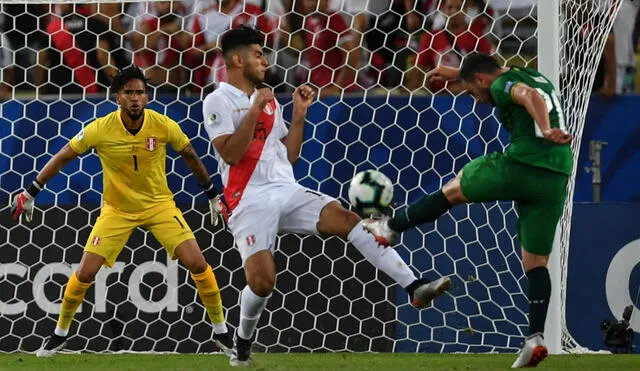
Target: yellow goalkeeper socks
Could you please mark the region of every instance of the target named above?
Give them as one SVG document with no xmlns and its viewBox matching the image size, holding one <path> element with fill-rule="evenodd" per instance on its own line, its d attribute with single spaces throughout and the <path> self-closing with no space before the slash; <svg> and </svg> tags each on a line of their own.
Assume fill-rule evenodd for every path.
<svg viewBox="0 0 640 371">
<path fill-rule="evenodd" d="M 205 271 L 201 273 L 195 274 L 192 273 L 191 276 L 194 281 L 201 300 L 207 311 L 209 317 L 214 327 L 214 332 L 218 334 L 227 332 L 227 329 L 224 316 L 222 302 L 219 288 L 211 267 L 212 266 L 208 265 Z"/>
<path fill-rule="evenodd" d="M 84 299 L 87 289 L 94 283 L 84 283 L 79 281 L 74 271 L 66 286 L 63 297 L 61 309 L 58 319 L 55 334 L 59 336 L 67 336 L 71 323 L 78 308 Z"/>
</svg>

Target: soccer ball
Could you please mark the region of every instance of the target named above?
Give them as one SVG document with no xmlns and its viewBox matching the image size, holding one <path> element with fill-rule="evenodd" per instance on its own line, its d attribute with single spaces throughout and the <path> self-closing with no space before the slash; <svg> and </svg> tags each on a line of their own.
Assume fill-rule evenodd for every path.
<svg viewBox="0 0 640 371">
<path fill-rule="evenodd" d="M 356 174 L 350 184 L 348 194 L 350 203 L 363 215 L 381 214 L 384 209 L 390 205 L 393 199 L 393 185 L 389 178 L 381 172 L 374 170 L 366 170 Z"/>
</svg>

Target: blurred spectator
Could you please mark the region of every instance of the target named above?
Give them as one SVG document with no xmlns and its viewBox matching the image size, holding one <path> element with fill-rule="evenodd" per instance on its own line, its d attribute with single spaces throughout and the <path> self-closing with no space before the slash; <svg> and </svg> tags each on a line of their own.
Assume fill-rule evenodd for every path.
<svg viewBox="0 0 640 371">
<path fill-rule="evenodd" d="M 329 11 L 328 0 L 302 0 L 302 11 L 305 16 L 304 33 L 305 49 L 302 54 L 303 63 L 310 72 L 309 80 L 316 88 L 321 89 L 320 94 L 325 95 L 341 93 L 343 89 L 350 91 L 356 90 L 355 79 L 355 74 L 359 67 L 358 55 L 350 52 L 357 46 L 352 32 L 341 15 L 337 13 Z"/>
<path fill-rule="evenodd" d="M 4 33 L 0 33 L 0 100 L 10 98 L 12 94 L 12 88 L 14 81 L 13 76 L 15 67 L 13 65 L 13 53 L 9 47 L 7 38 Z"/>
<path fill-rule="evenodd" d="M 476 51 L 490 54 L 494 54 L 494 46 L 484 37 L 479 37 L 469 30 L 467 19 L 462 11 L 463 0 L 446 0 L 442 10 L 447 19 L 444 29 L 435 29 L 430 32 L 425 33 L 421 41 L 416 66 L 408 71 L 405 80 L 405 86 L 411 91 L 424 87 L 425 82 L 424 72 L 441 65 L 459 67 L 465 55 Z M 433 93 L 444 93 L 445 84 L 437 81 L 426 86 Z M 450 82 L 445 86 L 449 92 L 456 94 L 462 90 L 460 83 Z"/>
<path fill-rule="evenodd" d="M 592 92 L 597 92 L 601 94 L 606 98 L 612 98 L 616 93 L 616 85 L 617 75 L 615 45 L 615 36 L 613 30 L 612 30 L 607 37 L 604 49 L 595 72 L 594 82 L 592 86 Z"/>
<path fill-rule="evenodd" d="M 266 47 L 273 46 L 276 38 L 277 23 L 267 15 L 262 8 L 239 0 L 219 0 L 199 14 L 195 14 L 187 23 L 187 29 L 190 33 L 189 40 L 184 44 L 193 46 L 188 52 L 189 59 L 195 61 L 193 67 L 200 67 L 194 72 L 193 81 L 198 88 L 227 80 L 226 69 L 224 65 L 224 59 L 218 48 L 219 37 L 227 30 L 243 25 L 249 25 L 255 27 L 266 34 Z"/>
<path fill-rule="evenodd" d="M 367 75 L 365 70 L 368 63 L 368 58 L 367 49 L 363 44 L 363 36 L 367 30 L 369 22 L 370 15 L 367 11 L 368 0 L 331 0 L 329 7 L 330 11 L 340 12 L 344 16 L 347 23 L 353 31 L 353 35 L 355 47 L 351 52 L 354 58 L 362 68 L 357 73 L 356 81 L 362 88 L 370 87 L 373 83 L 372 79 Z"/>
<path fill-rule="evenodd" d="M 143 46 L 135 54 L 134 63 L 144 69 L 145 73 L 151 84 L 163 90 L 171 89 L 181 86 L 185 80 L 185 72 L 180 63 L 180 53 L 184 46 L 180 43 L 180 35 L 182 31 L 184 8 L 180 2 L 172 1 L 160 1 L 156 2 L 147 2 L 147 9 L 141 17 L 137 17 L 135 29 L 140 33 L 133 33 L 132 44 Z M 168 83 L 173 85 L 164 85 Z"/>
<path fill-rule="evenodd" d="M 413 53 L 410 48 L 411 34 L 421 31 L 423 26 L 423 17 L 416 9 L 423 9 L 423 0 L 369 0 L 369 10 L 374 14 L 369 25 L 369 31 L 365 36 L 368 49 L 372 51 L 371 66 L 381 72 L 377 82 L 387 87 L 396 87 L 401 83 L 402 73 L 406 68 L 408 56 Z"/>
<path fill-rule="evenodd" d="M 486 0 L 465 0 L 463 10 L 466 18 L 466 22 L 469 26 L 469 30 L 476 36 L 488 36 L 491 32 L 494 26 L 494 21 L 496 13 Z M 441 12 L 436 11 L 445 7 L 446 1 L 440 0 L 429 0 L 425 7 L 425 14 L 433 16 L 429 18 L 430 29 L 441 29 L 445 27 L 447 17 Z"/>
<path fill-rule="evenodd" d="M 615 36 L 615 58 L 617 66 L 616 80 L 616 94 L 626 94 L 634 92 L 634 79 L 636 71 L 635 46 L 633 42 L 633 34 L 640 4 L 640 0 L 623 0 L 618 14 L 614 22 L 613 29 Z"/>
<path fill-rule="evenodd" d="M 46 27 L 50 37 L 50 47 L 40 51 L 39 64 L 49 67 L 48 90 L 53 93 L 96 93 L 100 91 L 105 91 L 110 84 L 111 76 L 115 74 L 115 68 L 124 68 L 129 62 L 119 45 L 119 39 L 95 14 L 95 6 L 87 5 L 76 5 L 74 10 L 74 4 L 61 4 L 56 15 L 52 15 Z M 115 48 L 119 50 L 112 53 Z"/>
<path fill-rule="evenodd" d="M 5 83 L 10 83 L 17 89 L 34 89 L 30 83 L 37 84 L 37 75 L 42 75 L 45 71 L 41 66 L 36 66 L 38 50 L 46 46 L 48 39 L 44 29 L 46 19 L 46 15 L 49 10 L 50 6 L 46 4 L 0 4 L 1 13 L 0 18 L 0 33 L 2 37 L 2 46 L 6 53 L 12 53 L 11 68 L 5 69 L 3 78 Z"/>
</svg>

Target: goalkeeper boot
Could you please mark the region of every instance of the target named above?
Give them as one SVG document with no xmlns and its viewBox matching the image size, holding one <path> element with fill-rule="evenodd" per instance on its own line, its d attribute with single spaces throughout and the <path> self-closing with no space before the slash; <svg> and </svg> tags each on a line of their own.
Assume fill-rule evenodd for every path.
<svg viewBox="0 0 640 371">
<path fill-rule="evenodd" d="M 251 366 L 252 362 L 251 355 L 251 349 L 254 338 L 247 340 L 240 337 L 236 334 L 236 342 L 235 347 L 233 350 L 233 354 L 230 359 L 230 365 L 237 367 L 246 367 Z"/>
<path fill-rule="evenodd" d="M 218 348 L 228 357 L 232 357 L 233 353 L 233 348 L 234 344 L 233 339 L 229 332 L 221 334 L 214 334 L 213 339 Z"/>
<path fill-rule="evenodd" d="M 67 344 L 67 337 L 64 337 L 53 334 L 50 338 L 48 338 L 45 344 L 36 353 L 36 357 L 50 357 L 54 355 L 63 349 Z"/>
<path fill-rule="evenodd" d="M 542 333 L 536 333 L 526 338 L 524 345 L 512 367 L 513 368 L 535 367 L 547 357 L 548 353 L 547 349 L 543 342 L 544 341 Z"/>
<path fill-rule="evenodd" d="M 374 236 L 376 240 L 380 245 L 384 246 L 388 246 L 392 245 L 395 241 L 397 233 L 391 229 L 388 225 L 389 217 L 381 214 L 381 216 L 374 217 L 364 220 L 362 224 L 365 229 Z"/>
<path fill-rule="evenodd" d="M 451 279 L 447 277 L 442 277 L 434 281 L 430 282 L 424 279 L 420 279 L 411 284 L 407 289 L 411 298 L 411 304 L 418 309 L 423 309 L 429 307 L 434 299 L 441 295 L 451 287 Z"/>
</svg>

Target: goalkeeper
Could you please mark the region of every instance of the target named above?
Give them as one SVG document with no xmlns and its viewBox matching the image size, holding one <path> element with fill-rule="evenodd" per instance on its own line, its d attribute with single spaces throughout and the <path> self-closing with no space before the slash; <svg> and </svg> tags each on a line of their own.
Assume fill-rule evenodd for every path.
<svg viewBox="0 0 640 371">
<path fill-rule="evenodd" d="M 530 332 L 513 368 L 536 366 L 547 354 L 542 335 L 550 297 L 551 285 L 549 274 L 546 267 L 552 247 L 557 224 L 563 212 L 566 195 L 566 186 L 573 167 L 573 158 L 569 144 L 572 138 L 564 129 L 564 118 L 561 105 L 551 82 L 535 70 L 517 67 L 501 68 L 493 57 L 478 53 L 466 57 L 460 69 L 440 66 L 429 72 L 426 76 L 432 81 L 449 81 L 457 79 L 461 81 L 465 90 L 481 103 L 489 103 L 499 108 L 502 125 L 511 133 L 510 145 L 504 153 L 492 153 L 476 159 L 467 164 L 457 176 L 435 193 L 425 196 L 392 218 L 384 217 L 377 220 L 367 220 L 366 227 L 382 244 L 392 244 L 397 233 L 421 224 L 434 221 L 455 205 L 463 203 L 502 200 L 515 200 L 519 215 L 518 235 L 522 246 L 522 259 L 528 282 Z"/>
<path fill-rule="evenodd" d="M 17 219 L 22 215 L 24 221 L 31 222 L 35 197 L 45 184 L 69 162 L 93 147 L 100 159 L 103 170 L 104 188 L 102 208 L 86 244 L 78 269 L 70 278 L 65 289 L 60 313 L 54 333 L 37 353 L 38 357 L 51 356 L 65 347 L 72 319 L 101 266 L 112 266 L 135 228 L 142 227 L 152 232 L 172 259 L 179 258 L 190 272 L 214 328 L 213 340 L 228 355 L 234 345 L 226 327 L 220 293 L 213 271 L 203 256 L 192 232 L 173 200 L 173 195 L 167 185 L 166 168 L 166 149 L 168 144 L 180 154 L 200 183 L 209 200 L 213 225 L 217 225 L 220 214 L 217 193 L 210 180 L 208 172 L 177 123 L 166 116 L 146 108 L 148 100 L 146 78 L 138 67 L 132 66 L 118 72 L 114 77 L 111 88 L 120 109 L 90 123 L 73 138 L 48 162 L 29 187 L 13 199 L 11 206 L 12 218 Z"/>
</svg>

